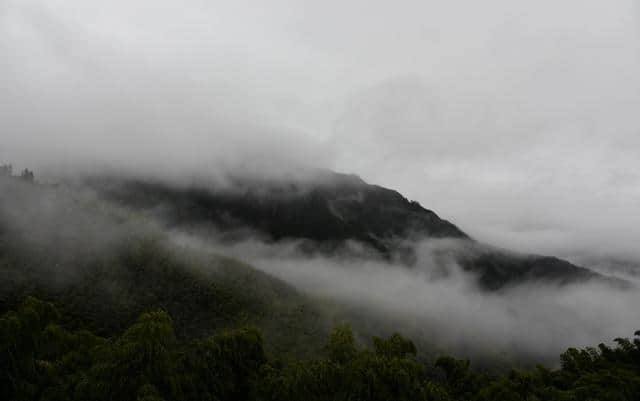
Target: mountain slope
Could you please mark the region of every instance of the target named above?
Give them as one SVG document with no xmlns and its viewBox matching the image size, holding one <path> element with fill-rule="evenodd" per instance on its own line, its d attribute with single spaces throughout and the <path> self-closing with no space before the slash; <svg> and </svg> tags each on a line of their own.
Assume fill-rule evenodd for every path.
<svg viewBox="0 0 640 401">
<path fill-rule="evenodd" d="M 224 233 L 235 233 L 247 229 L 266 237 L 268 241 L 294 239 L 312 242 L 306 249 L 334 252 L 347 241 L 356 241 L 375 249 L 380 257 L 402 261 L 410 267 L 415 263 L 415 248 L 422 239 L 449 238 L 465 243 L 466 252 L 445 254 L 467 271 L 476 274 L 481 287 L 490 290 L 497 290 L 505 286 L 535 280 L 541 280 L 562 284 L 604 277 L 596 273 L 557 258 L 533 255 L 523 255 L 494 248 L 475 241 L 453 224 L 440 218 L 432 211 L 390 189 L 368 184 L 356 176 L 325 172 L 309 179 L 285 179 L 273 180 L 231 177 L 223 186 L 198 183 L 186 186 L 155 180 L 111 178 L 93 178 L 86 181 L 108 200 L 161 217 L 171 228 L 209 227 Z"/>
<path fill-rule="evenodd" d="M 467 238 L 466 234 L 449 222 L 438 217 L 433 211 L 425 209 L 416 202 L 411 202 L 395 191 L 366 183 L 356 176 L 331 173 L 320 178 L 315 177 L 309 181 L 291 180 L 272 181 L 252 179 L 234 178 L 223 187 L 196 185 L 185 187 L 173 186 L 160 181 L 107 179 L 93 180 L 88 181 L 109 199 L 142 209 L 162 208 L 162 217 L 172 226 L 213 224 L 221 230 L 232 230 L 246 227 L 257 231 L 275 240 L 303 238 L 325 243 L 338 242 L 351 239 L 363 242 L 384 253 L 391 250 L 385 242 L 390 239 L 416 236 Z"/>
<path fill-rule="evenodd" d="M 120 332 L 133 323 L 141 313 L 162 309 L 173 316 L 177 336 L 183 340 L 208 335 L 222 329 L 250 325 L 259 327 L 268 337 L 268 348 L 278 353 L 304 355 L 317 351 L 322 345 L 330 323 L 311 300 L 283 281 L 262 272 L 245 263 L 194 247 L 178 246 L 143 217 L 124 213 L 66 188 L 53 188 L 0 177 L 0 314 L 15 308 L 28 295 L 56 303 L 65 317 L 64 326 L 73 328 L 85 327 L 102 336 L 111 336 Z"/>
</svg>

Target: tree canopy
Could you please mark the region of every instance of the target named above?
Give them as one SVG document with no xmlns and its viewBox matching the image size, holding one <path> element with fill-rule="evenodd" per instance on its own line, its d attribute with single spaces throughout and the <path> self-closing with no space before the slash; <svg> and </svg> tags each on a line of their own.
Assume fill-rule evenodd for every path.
<svg viewBox="0 0 640 401">
<path fill-rule="evenodd" d="M 224 331 L 215 335 L 184 342 L 177 341 L 171 316 L 163 310 L 144 313 L 120 335 L 110 338 L 97 336 L 84 329 L 69 329 L 60 324 L 64 318 L 53 304 L 28 296 L 19 307 L 0 316 L 0 399 L 13 400 L 250 400 L 490 400 L 637 400 L 640 392 L 640 330 L 633 340 L 617 337 L 615 348 L 600 344 L 597 348 L 569 349 L 560 356 L 561 367 L 556 371 L 540 367 L 532 371 L 514 370 L 497 376 L 473 370 L 469 362 L 445 356 L 432 363 L 417 360 L 414 343 L 396 332 L 386 338 L 373 337 L 371 347 L 362 346 L 356 340 L 348 323 L 336 326 L 328 339 L 324 355 L 309 359 L 293 359 L 265 353 L 261 332 L 251 327 Z"/>
</svg>

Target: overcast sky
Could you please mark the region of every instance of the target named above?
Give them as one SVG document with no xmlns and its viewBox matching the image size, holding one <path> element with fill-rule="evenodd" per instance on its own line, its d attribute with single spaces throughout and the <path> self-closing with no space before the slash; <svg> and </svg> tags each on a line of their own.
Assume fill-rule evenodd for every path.
<svg viewBox="0 0 640 401">
<path fill-rule="evenodd" d="M 0 161 L 39 167 L 35 174 L 46 175 L 45 164 L 93 161 L 160 168 L 198 168 L 218 163 L 303 163 L 358 174 L 368 181 L 397 189 L 459 225 L 473 236 L 498 245 L 524 250 L 566 255 L 583 250 L 640 256 L 640 3 L 636 0 L 436 1 L 311 1 L 111 0 L 0 0 Z"/>
</svg>

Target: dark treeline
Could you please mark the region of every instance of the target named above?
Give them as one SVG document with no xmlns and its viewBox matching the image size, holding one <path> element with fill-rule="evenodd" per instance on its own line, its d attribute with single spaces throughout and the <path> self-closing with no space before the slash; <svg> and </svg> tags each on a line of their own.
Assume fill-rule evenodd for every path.
<svg viewBox="0 0 640 401">
<path fill-rule="evenodd" d="M 554 371 L 541 367 L 531 371 L 513 370 L 499 376 L 471 370 L 469 362 L 441 356 L 433 365 L 417 361 L 415 344 L 396 333 L 385 339 L 374 337 L 370 348 L 357 345 L 349 325 L 338 325 L 332 332 L 322 354 L 310 359 L 292 359 L 266 354 L 260 331 L 252 328 L 234 329 L 212 336 L 181 342 L 176 339 L 172 318 L 164 311 L 145 313 L 119 336 L 104 338 L 83 329 L 68 329 L 58 323 L 63 319 L 53 304 L 29 296 L 16 310 L 5 313 L 0 319 L 0 397 L 6 400 L 341 400 L 637 400 L 640 395 L 640 340 L 617 339 L 615 349 L 602 344 L 597 348 L 569 349 L 560 356 L 561 368 Z"/>
<path fill-rule="evenodd" d="M 13 166 L 10 164 L 2 164 L 0 167 L 0 177 L 13 177 Z M 35 177 L 33 171 L 29 170 L 30 169 L 24 168 L 18 177 L 25 181 L 29 182 L 33 182 Z"/>
</svg>

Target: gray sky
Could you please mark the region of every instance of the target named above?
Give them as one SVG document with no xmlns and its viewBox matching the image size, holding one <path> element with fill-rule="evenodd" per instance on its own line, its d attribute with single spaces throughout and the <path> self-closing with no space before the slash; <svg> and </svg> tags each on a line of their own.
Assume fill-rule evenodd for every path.
<svg viewBox="0 0 640 401">
<path fill-rule="evenodd" d="M 634 0 L 446 1 L 294 1 L 116 0 L 105 2 L 82 0 L 0 0 L 0 158 L 18 166 L 95 161 L 170 170 L 203 168 L 217 164 L 310 164 L 359 174 L 368 181 L 394 188 L 456 223 L 476 237 L 505 247 L 567 255 L 580 251 L 601 251 L 640 256 L 640 35 L 640 3 Z"/>
</svg>

